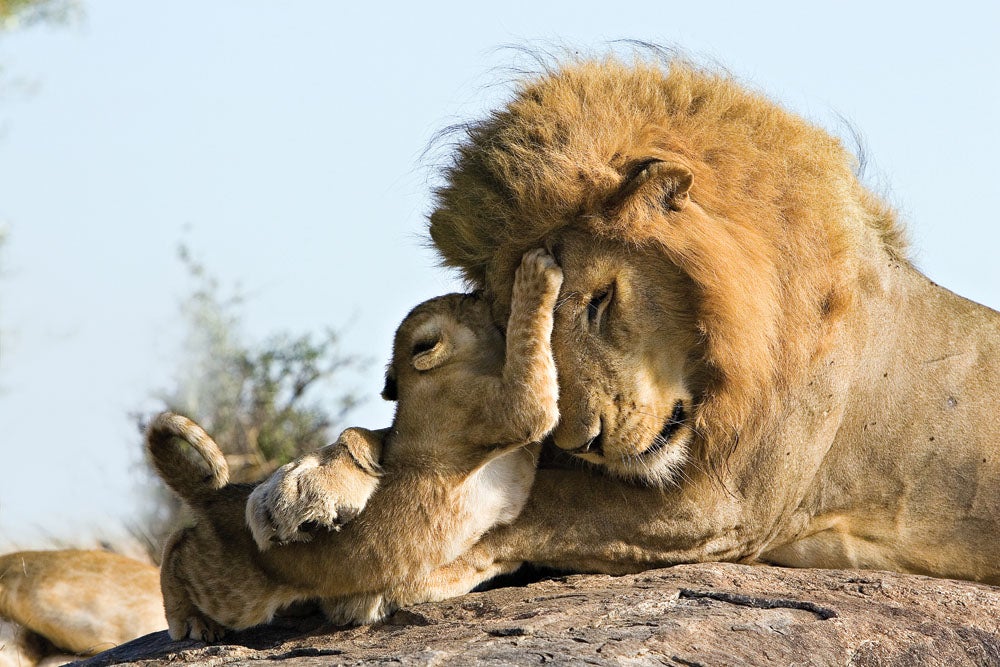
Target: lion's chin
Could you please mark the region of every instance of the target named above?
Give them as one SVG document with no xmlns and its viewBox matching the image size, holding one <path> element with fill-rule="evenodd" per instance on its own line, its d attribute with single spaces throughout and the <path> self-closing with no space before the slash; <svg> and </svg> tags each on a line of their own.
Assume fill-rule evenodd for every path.
<svg viewBox="0 0 1000 667">
<path fill-rule="evenodd" d="M 687 458 L 692 431 L 687 422 L 683 401 L 678 400 L 675 404 L 672 414 L 666 421 L 662 429 L 639 454 L 620 457 L 605 457 L 603 462 L 608 471 L 615 476 L 632 481 L 637 481 L 657 486 L 676 484 L 679 477 L 681 468 Z"/>
<path fill-rule="evenodd" d="M 622 458 L 604 458 L 604 465 L 610 474 L 629 481 L 640 482 L 654 486 L 665 486 L 677 484 L 680 477 L 681 469 L 688 456 L 689 433 L 678 433 L 668 444 L 663 445 L 655 442 L 644 452 L 640 455 Z"/>
</svg>

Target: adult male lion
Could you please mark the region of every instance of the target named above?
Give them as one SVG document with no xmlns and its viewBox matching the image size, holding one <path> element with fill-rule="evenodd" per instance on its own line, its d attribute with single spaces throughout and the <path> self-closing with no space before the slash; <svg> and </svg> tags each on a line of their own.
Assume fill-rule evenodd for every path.
<svg viewBox="0 0 1000 667">
<path fill-rule="evenodd" d="M 592 469 L 540 470 L 529 503 L 516 522 L 491 532 L 463 558 L 469 583 L 522 561 L 613 573 L 691 561 L 760 561 L 793 566 L 879 568 L 1000 583 L 1000 315 L 934 285 L 906 260 L 896 214 L 858 181 L 840 141 L 727 78 L 682 63 L 629 65 L 609 60 L 571 62 L 521 86 L 508 106 L 467 128 L 431 216 L 430 234 L 445 259 L 493 300 L 496 321 L 505 319 L 514 271 L 523 252 L 541 244 L 555 255 L 565 274 L 552 338 L 560 382 L 560 421 L 552 437 L 557 446 L 593 464 Z"/>
</svg>

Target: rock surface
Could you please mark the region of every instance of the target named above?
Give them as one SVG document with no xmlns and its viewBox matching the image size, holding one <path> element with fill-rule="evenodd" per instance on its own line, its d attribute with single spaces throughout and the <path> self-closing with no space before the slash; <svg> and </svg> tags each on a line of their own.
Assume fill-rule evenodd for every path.
<svg viewBox="0 0 1000 667">
<path fill-rule="evenodd" d="M 378 663 L 410 665 L 527 665 L 532 664 L 701 665 L 1000 665 L 1000 588 L 964 582 L 868 571 L 796 570 L 715 563 L 681 566 L 620 577 L 594 575 L 559 577 L 520 587 L 501 588 L 401 610 L 381 625 L 335 630 L 317 616 L 281 620 L 275 625 L 233 634 L 214 646 L 191 641 L 171 642 L 165 633 L 154 633 L 82 662 L 89 667 L 117 664 L 204 664 L 253 663 L 291 666 Z"/>
</svg>

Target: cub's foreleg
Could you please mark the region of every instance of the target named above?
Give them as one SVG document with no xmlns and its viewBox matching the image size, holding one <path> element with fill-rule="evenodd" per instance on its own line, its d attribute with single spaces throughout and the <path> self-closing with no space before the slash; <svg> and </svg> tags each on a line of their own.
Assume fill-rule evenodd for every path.
<svg viewBox="0 0 1000 667">
<path fill-rule="evenodd" d="M 562 270 L 546 250 L 539 248 L 525 254 L 515 276 L 506 339 L 506 356 L 502 376 L 479 399 L 484 405 L 476 412 L 478 421 L 475 437 L 486 437 L 493 443 L 538 442 L 554 428 L 558 420 L 558 379 L 551 345 L 554 311 L 563 278 Z"/>
</svg>

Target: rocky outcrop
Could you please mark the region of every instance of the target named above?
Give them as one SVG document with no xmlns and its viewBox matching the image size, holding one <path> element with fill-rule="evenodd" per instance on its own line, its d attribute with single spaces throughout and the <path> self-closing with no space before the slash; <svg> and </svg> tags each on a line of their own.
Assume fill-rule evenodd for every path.
<svg viewBox="0 0 1000 667">
<path fill-rule="evenodd" d="M 540 581 L 526 586 L 501 588 L 399 611 L 384 623 L 358 628 L 334 629 L 317 616 L 283 619 L 274 625 L 234 634 L 212 647 L 192 641 L 171 642 L 165 633 L 154 633 L 83 662 L 90 667 L 117 664 L 282 664 L 287 666 L 373 663 L 455 665 L 602 664 L 631 665 L 1000 665 L 1000 587 L 883 572 L 827 570 L 796 570 L 723 564 L 703 564 L 674 567 L 621 577 L 575 575 Z"/>
</svg>

